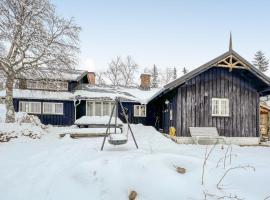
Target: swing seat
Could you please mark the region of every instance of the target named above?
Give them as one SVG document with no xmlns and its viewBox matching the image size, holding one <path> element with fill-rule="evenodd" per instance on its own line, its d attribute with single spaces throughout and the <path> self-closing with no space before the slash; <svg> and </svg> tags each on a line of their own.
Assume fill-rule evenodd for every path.
<svg viewBox="0 0 270 200">
<path fill-rule="evenodd" d="M 110 134 L 108 142 L 113 145 L 119 145 L 126 144 L 128 140 L 127 135 L 123 134 Z"/>
</svg>

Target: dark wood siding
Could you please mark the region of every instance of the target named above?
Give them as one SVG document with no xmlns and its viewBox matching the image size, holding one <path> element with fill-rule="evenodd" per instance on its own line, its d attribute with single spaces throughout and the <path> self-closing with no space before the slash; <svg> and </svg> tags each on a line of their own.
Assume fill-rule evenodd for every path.
<svg viewBox="0 0 270 200">
<path fill-rule="evenodd" d="M 25 101 L 44 102 L 48 102 L 63 103 L 64 107 L 64 114 L 62 115 L 56 115 L 38 114 L 32 114 L 38 116 L 42 123 L 48 125 L 46 124 L 57 125 L 61 125 L 65 126 L 74 124 L 74 120 L 75 120 L 74 116 L 75 112 L 73 101 L 67 101 L 49 100 L 41 100 L 23 99 L 13 99 L 14 108 L 17 113 L 19 110 L 19 101 Z"/>
<path fill-rule="evenodd" d="M 141 123 L 142 124 L 146 124 L 146 122 L 147 118 L 145 117 L 134 117 L 134 105 L 140 105 L 140 103 L 132 102 L 122 102 L 123 107 L 127 109 L 128 111 L 128 116 L 129 122 L 133 124 L 137 124 Z M 120 104 L 118 107 L 118 117 L 124 122 L 126 122 L 124 116 L 122 115 L 122 111 L 120 107 Z M 148 112 L 148 107 L 146 107 L 146 112 Z"/>
<path fill-rule="evenodd" d="M 254 86 L 250 80 L 242 76 L 235 70 L 231 72 L 227 69 L 221 68 L 212 68 L 200 74 L 188 81 L 183 85 L 178 88 L 177 108 L 176 127 L 178 136 L 190 136 L 188 129 L 188 127 L 194 126 L 198 127 L 211 126 L 217 127 L 220 135 L 231 137 L 259 137 L 259 128 L 258 124 L 259 118 L 259 95 Z M 211 113 L 212 103 L 212 98 L 229 98 L 229 117 L 212 117 Z"/>
</svg>

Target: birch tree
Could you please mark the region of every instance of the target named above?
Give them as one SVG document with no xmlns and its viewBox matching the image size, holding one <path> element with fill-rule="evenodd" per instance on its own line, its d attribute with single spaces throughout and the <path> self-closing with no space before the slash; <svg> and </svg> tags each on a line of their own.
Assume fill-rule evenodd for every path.
<svg viewBox="0 0 270 200">
<path fill-rule="evenodd" d="M 7 110 L 6 115 L 6 123 L 15 122 L 13 102 L 13 90 L 14 80 L 18 78 L 21 74 L 28 74 L 37 71 L 40 67 L 45 67 L 49 70 L 53 70 L 57 69 L 61 70 L 73 67 L 77 60 L 77 54 L 79 50 L 79 37 L 80 27 L 75 24 L 73 19 L 66 19 L 61 17 L 56 14 L 54 5 L 48 0 L 0 0 L 0 45 L 1 49 L 0 58 L 0 70 L 3 70 L 6 78 L 6 96 L 5 101 Z"/>
<path fill-rule="evenodd" d="M 127 60 L 122 61 L 122 63 L 120 69 L 121 74 L 122 78 L 122 84 L 125 88 L 126 87 L 134 85 L 134 77 L 136 70 L 137 72 L 138 66 L 134 60 L 133 60 L 131 56 L 127 56 L 126 59 Z"/>
<path fill-rule="evenodd" d="M 116 59 L 112 59 L 112 60 L 109 64 L 109 68 L 107 70 L 105 74 L 107 78 L 108 78 L 111 83 L 111 85 L 115 86 L 119 86 L 121 82 L 122 79 L 121 74 L 121 70 L 120 72 L 122 63 L 121 57 L 117 56 L 119 57 L 116 57 Z"/>
</svg>

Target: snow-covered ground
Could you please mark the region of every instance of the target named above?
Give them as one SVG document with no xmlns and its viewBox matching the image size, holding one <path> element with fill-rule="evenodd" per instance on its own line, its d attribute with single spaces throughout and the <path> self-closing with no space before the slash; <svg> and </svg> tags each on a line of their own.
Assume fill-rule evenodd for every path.
<svg viewBox="0 0 270 200">
<path fill-rule="evenodd" d="M 236 166 L 254 166 L 256 170 L 249 168 L 245 170 L 241 168 L 230 171 L 222 182 L 222 190 L 217 189 L 216 185 L 225 172 L 222 160 L 217 168 L 218 161 L 227 153 L 227 145 L 222 149 L 220 145 L 216 146 L 206 163 L 204 185 L 201 185 L 202 168 L 206 146 L 198 145 L 179 145 L 155 131 L 152 127 L 147 127 L 140 125 L 132 125 L 139 147 L 137 151 L 130 135 L 128 144 L 114 147 L 106 142 L 104 151 L 100 151 L 101 144 L 103 138 L 72 139 L 67 136 L 61 139 L 56 135 L 60 129 L 51 127 L 49 133 L 38 140 L 33 140 L 23 136 L 6 143 L 0 143 L 0 200 L 57 200 L 61 199 L 98 200 L 126 200 L 131 190 L 137 191 L 137 200 L 178 200 L 182 199 L 197 200 L 205 199 L 204 192 L 209 194 L 206 199 L 216 199 L 221 196 L 232 196 L 236 195 L 240 198 L 255 200 L 266 198 L 270 193 L 270 147 L 246 147 L 232 146 L 231 159 L 231 165 L 228 157 L 226 164 L 226 169 Z M 186 174 L 176 173 L 176 167 L 182 167 L 186 169 Z M 230 150 L 227 154 L 230 155 Z"/>
</svg>

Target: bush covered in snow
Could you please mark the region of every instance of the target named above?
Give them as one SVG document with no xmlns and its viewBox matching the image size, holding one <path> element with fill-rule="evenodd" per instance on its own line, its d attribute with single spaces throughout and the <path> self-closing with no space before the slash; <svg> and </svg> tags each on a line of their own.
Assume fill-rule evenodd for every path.
<svg viewBox="0 0 270 200">
<path fill-rule="evenodd" d="M 0 142 L 7 142 L 14 138 L 17 138 L 21 136 L 25 136 L 33 139 L 37 139 L 41 138 L 41 136 L 47 132 L 48 127 L 46 126 L 41 123 L 38 117 L 32 115 L 28 115 L 28 114 L 23 112 L 19 112 L 15 114 L 15 123 L 9 124 L 11 123 L 5 123 L 5 117 L 6 109 L 4 104 L 0 104 Z"/>
</svg>

